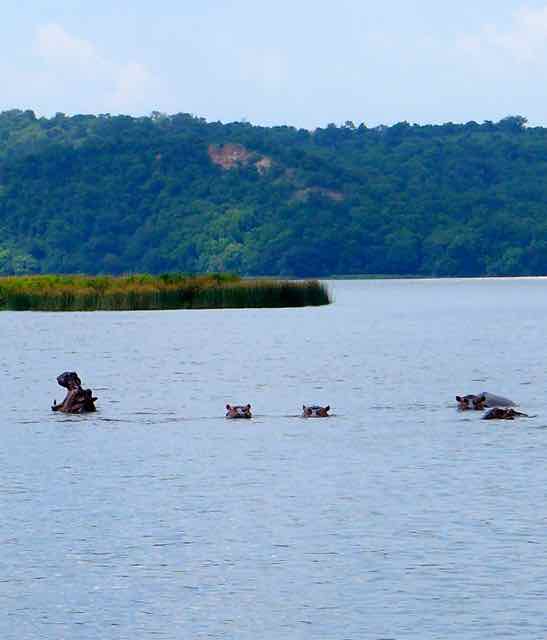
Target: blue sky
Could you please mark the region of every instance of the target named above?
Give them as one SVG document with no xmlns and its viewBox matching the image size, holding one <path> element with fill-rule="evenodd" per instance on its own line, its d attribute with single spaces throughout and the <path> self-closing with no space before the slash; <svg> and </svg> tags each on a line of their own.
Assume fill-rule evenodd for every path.
<svg viewBox="0 0 547 640">
<path fill-rule="evenodd" d="M 224 122 L 245 119 L 261 125 L 288 124 L 309 128 L 350 120 L 370 126 L 406 120 L 418 123 L 498 119 L 510 114 L 527 116 L 531 124 L 547 125 L 547 0 L 462 0 L 458 3 L 439 0 L 386 0 L 379 2 L 348 0 L 279 0 L 272 2 L 242 0 L 78 1 L 20 0 L 3 8 L 0 29 L 0 73 L 5 85 L 0 95 L 0 110 L 13 108 L 34 109 L 39 115 L 86 113 L 125 113 L 140 115 L 156 110 L 170 113 L 185 112 Z"/>
</svg>

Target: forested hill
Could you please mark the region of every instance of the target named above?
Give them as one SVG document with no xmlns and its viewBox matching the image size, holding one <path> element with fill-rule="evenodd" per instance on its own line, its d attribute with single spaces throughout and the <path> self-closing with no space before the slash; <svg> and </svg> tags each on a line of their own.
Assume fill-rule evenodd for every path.
<svg viewBox="0 0 547 640">
<path fill-rule="evenodd" d="M 9 111 L 0 114 L 0 273 L 51 272 L 91 273 L 232 271 L 244 274 L 319 276 L 334 274 L 514 275 L 547 273 L 547 129 L 527 127 L 523 117 L 508 117 L 497 123 L 431 126 L 400 124 L 391 127 L 329 126 L 312 132 L 288 127 L 265 128 L 243 123 L 212 123 L 184 114 L 135 118 L 109 115 L 38 118 L 30 111 Z"/>
</svg>

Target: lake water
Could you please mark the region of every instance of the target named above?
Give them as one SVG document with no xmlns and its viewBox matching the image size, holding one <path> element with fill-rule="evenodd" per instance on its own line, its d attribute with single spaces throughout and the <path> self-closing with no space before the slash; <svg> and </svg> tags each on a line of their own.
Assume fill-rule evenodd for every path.
<svg viewBox="0 0 547 640">
<path fill-rule="evenodd" d="M 2 640 L 136 638 L 269 640 L 322 639 L 542 639 L 547 636 L 547 279 L 514 280 L 342 281 L 329 283 L 336 303 L 328 307 L 299 309 L 78 313 L 0 313 L 0 506 L 0 636 Z M 509 396 L 536 418 L 510 422 L 484 422 L 478 414 L 456 412 L 454 395 L 484 390 Z M 50 412 L 50 403 L 65 396 L 54 378 L 66 369 L 75 369 L 99 397 L 97 415 L 68 417 Z M 251 403 L 256 417 L 250 422 L 223 419 L 225 403 Z M 329 420 L 298 418 L 302 403 L 331 404 L 333 415 Z"/>
</svg>

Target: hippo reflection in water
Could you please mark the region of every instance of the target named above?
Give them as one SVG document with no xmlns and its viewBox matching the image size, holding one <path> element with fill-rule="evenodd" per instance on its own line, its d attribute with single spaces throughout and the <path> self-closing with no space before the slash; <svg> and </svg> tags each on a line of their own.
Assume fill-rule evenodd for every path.
<svg viewBox="0 0 547 640">
<path fill-rule="evenodd" d="M 485 413 L 482 419 L 487 420 L 513 420 L 517 417 L 531 417 L 526 414 L 519 412 L 511 408 L 506 408 L 494 407 Z"/>
<path fill-rule="evenodd" d="M 483 392 L 479 394 L 472 394 L 464 396 L 456 396 L 459 411 L 472 410 L 484 410 L 485 408 L 498 407 L 513 407 L 517 404 L 507 398 L 506 398 L 492 394 L 488 392 Z"/>
<path fill-rule="evenodd" d="M 330 405 L 324 406 L 316 406 L 318 405 L 309 406 L 303 405 L 302 417 L 329 417 L 328 413 L 330 409 Z"/>
<path fill-rule="evenodd" d="M 78 414 L 96 411 L 95 405 L 96 397 L 93 397 L 91 389 L 83 389 L 81 385 L 81 380 L 76 372 L 64 372 L 57 377 L 57 381 L 59 385 L 67 389 L 67 395 L 61 404 L 54 403 L 52 407 L 52 411 L 59 411 L 65 413 Z"/>
<path fill-rule="evenodd" d="M 235 419 L 248 419 L 252 418 L 251 407 L 250 403 L 244 406 L 238 405 L 234 405 L 226 404 L 226 418 Z"/>
</svg>

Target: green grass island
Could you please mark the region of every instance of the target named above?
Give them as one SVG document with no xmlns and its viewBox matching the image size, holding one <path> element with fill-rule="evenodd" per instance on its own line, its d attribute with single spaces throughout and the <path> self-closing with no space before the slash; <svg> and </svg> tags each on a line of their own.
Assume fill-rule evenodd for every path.
<svg viewBox="0 0 547 640">
<path fill-rule="evenodd" d="M 0 310 L 25 311 L 62 311 L 194 309 L 248 308 L 272 308 L 328 305 L 331 301 L 327 286 L 316 280 L 244 279 L 236 275 L 219 273 L 200 275 L 191 275 L 171 273 L 160 275 L 143 274 L 120 276 L 50 275 L 0 277 Z"/>
</svg>

